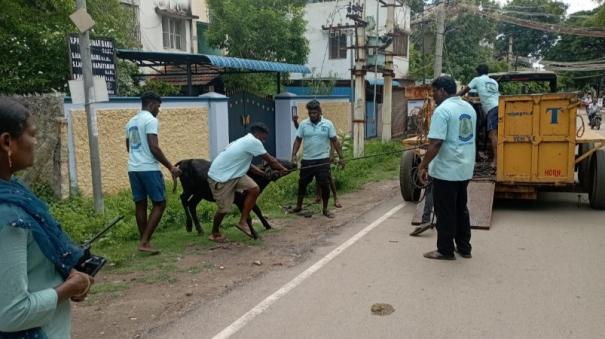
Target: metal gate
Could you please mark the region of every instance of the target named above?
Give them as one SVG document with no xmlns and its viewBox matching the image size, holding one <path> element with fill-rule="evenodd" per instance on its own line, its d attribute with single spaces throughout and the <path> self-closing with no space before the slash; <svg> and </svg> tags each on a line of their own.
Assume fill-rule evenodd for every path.
<svg viewBox="0 0 605 339">
<path fill-rule="evenodd" d="M 229 97 L 229 141 L 231 142 L 243 136 L 249 132 L 248 128 L 252 123 L 261 122 L 265 124 L 270 129 L 270 133 L 267 141 L 264 145 L 266 150 L 275 157 L 276 148 L 275 129 L 275 101 L 257 96 L 246 92 L 242 92 L 234 94 Z"/>
</svg>

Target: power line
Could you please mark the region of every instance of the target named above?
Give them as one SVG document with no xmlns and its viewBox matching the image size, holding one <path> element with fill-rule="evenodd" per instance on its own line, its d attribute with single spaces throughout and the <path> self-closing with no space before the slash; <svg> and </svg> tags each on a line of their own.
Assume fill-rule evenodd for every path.
<svg viewBox="0 0 605 339">
<path fill-rule="evenodd" d="M 581 36 L 605 38 L 605 29 L 583 28 L 568 26 L 552 23 L 537 22 L 525 19 L 518 18 L 497 13 L 491 13 L 481 10 L 477 7 L 464 4 L 460 4 L 458 5 L 473 12 L 474 14 L 493 19 L 494 20 L 532 29 L 537 30 L 560 34 L 565 34 Z"/>
</svg>

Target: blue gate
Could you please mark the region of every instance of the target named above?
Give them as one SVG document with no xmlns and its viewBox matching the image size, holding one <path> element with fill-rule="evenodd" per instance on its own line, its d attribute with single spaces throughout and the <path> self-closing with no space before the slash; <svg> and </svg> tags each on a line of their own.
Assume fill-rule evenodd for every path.
<svg viewBox="0 0 605 339">
<path fill-rule="evenodd" d="M 274 156 L 276 151 L 275 126 L 275 104 L 274 100 L 259 97 L 249 93 L 244 92 L 235 94 L 229 96 L 229 141 L 231 142 L 243 136 L 249 132 L 248 127 L 253 123 L 258 122 L 262 122 L 271 130 L 267 141 L 264 145 L 267 152 Z"/>
<path fill-rule="evenodd" d="M 365 138 L 368 139 L 377 137 L 377 120 L 376 113 L 374 109 L 374 102 L 369 101 L 366 102 L 365 133 Z"/>
</svg>

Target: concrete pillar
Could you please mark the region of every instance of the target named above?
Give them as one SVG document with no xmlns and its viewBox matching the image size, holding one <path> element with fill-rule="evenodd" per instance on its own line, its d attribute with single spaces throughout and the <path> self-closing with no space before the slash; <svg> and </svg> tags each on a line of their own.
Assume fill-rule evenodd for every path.
<svg viewBox="0 0 605 339">
<path fill-rule="evenodd" d="M 296 94 L 285 92 L 275 96 L 275 131 L 270 132 L 275 133 L 276 141 L 276 157 L 280 159 L 289 160 L 291 159 L 292 148 L 296 135 L 296 129 L 292 121 L 292 111 L 293 107 L 296 107 Z M 300 115 L 306 112 L 297 112 L 299 117 L 299 123 L 304 119 Z"/>
<path fill-rule="evenodd" d="M 208 105 L 209 142 L 210 159 L 213 160 L 229 143 L 229 137 L 228 128 L 229 124 L 228 107 L 228 97 L 224 95 L 215 92 L 211 92 L 199 96 L 200 98 L 204 98 L 208 100 Z"/>
</svg>

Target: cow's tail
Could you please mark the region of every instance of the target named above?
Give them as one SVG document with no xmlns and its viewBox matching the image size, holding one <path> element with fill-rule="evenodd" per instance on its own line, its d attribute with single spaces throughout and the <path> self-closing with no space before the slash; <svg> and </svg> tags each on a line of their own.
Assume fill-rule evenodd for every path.
<svg viewBox="0 0 605 339">
<path fill-rule="evenodd" d="M 172 190 L 173 194 L 176 193 L 177 185 L 177 177 L 174 175 L 172 175 L 173 184 L 173 188 Z M 182 162 L 182 161 L 178 161 L 174 166 L 179 167 L 179 169 Z"/>
</svg>

